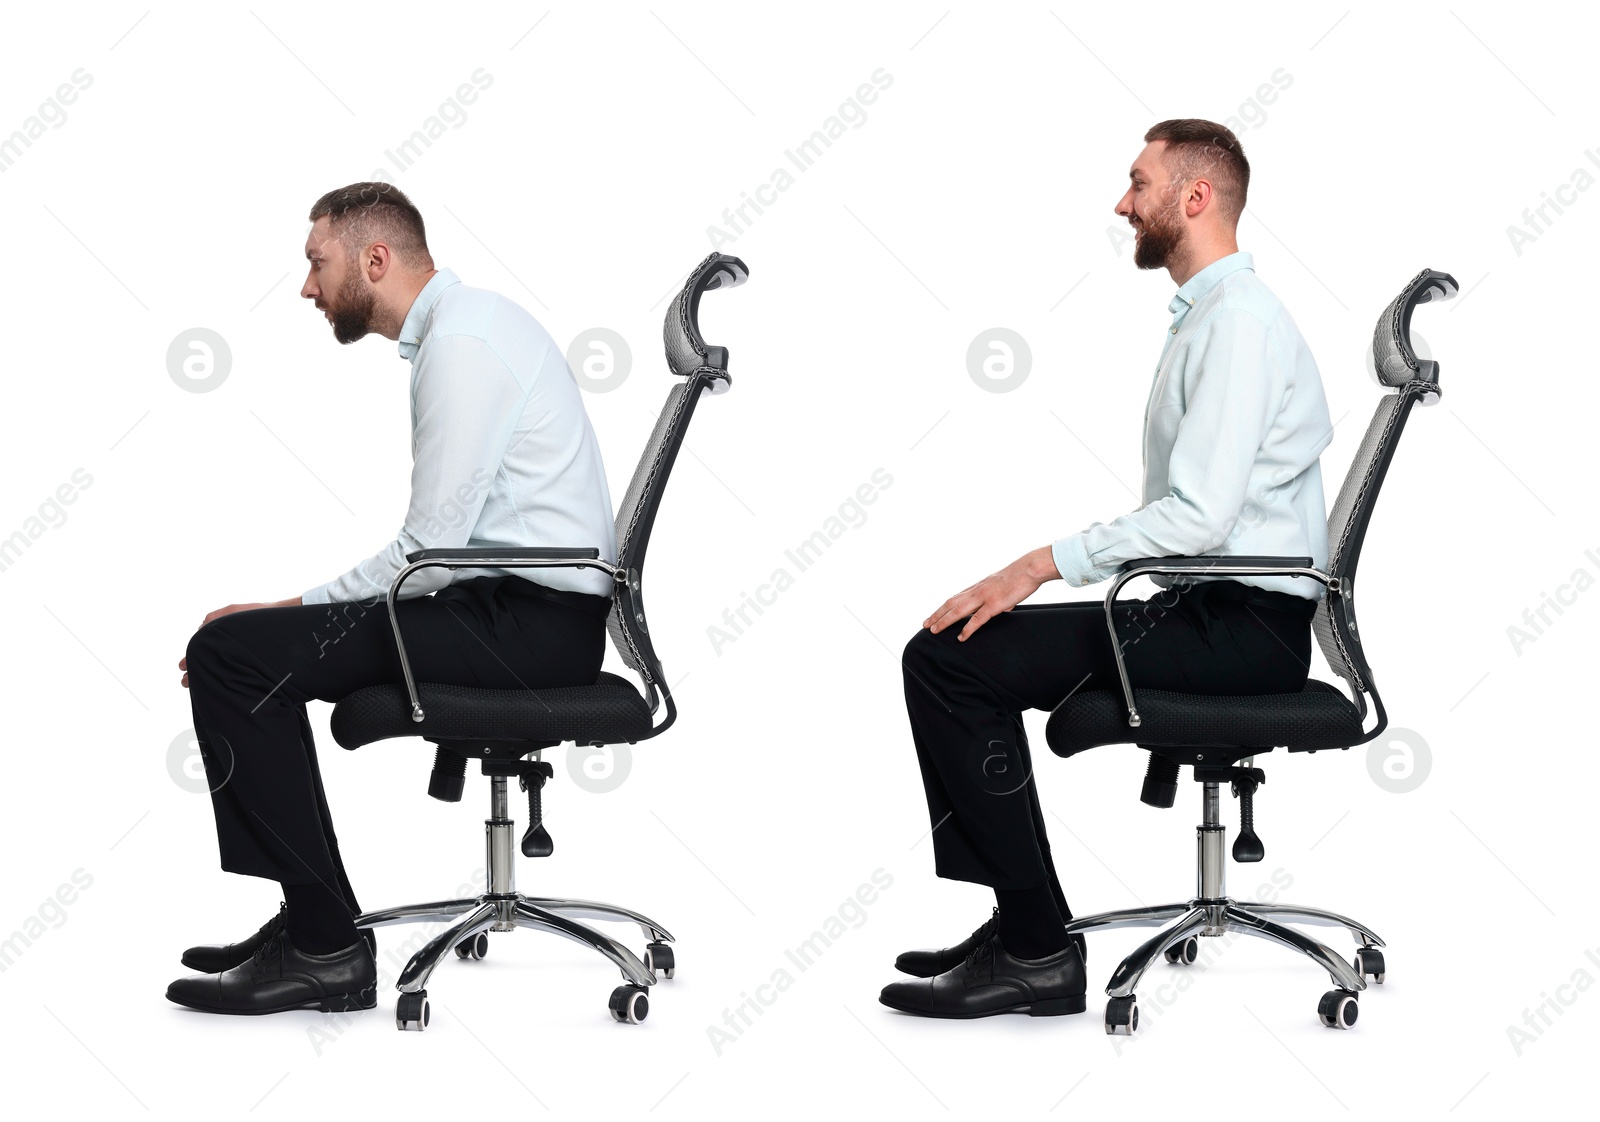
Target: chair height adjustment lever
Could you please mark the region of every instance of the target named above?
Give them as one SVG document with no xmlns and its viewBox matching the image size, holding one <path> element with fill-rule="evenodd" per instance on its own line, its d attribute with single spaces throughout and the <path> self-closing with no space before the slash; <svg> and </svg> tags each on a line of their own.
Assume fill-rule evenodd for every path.
<svg viewBox="0 0 1600 1122">
<path fill-rule="evenodd" d="M 553 840 L 542 822 L 542 788 L 546 780 L 554 776 L 551 764 L 539 762 L 520 772 L 519 783 L 528 795 L 529 825 L 521 841 L 521 850 L 524 856 L 532 858 L 550 856 L 553 852 Z"/>
<path fill-rule="evenodd" d="M 1239 832 L 1232 846 L 1232 855 L 1235 861 L 1241 863 L 1261 862 L 1264 858 L 1264 846 L 1254 829 L 1253 820 L 1253 796 L 1260 780 L 1248 774 L 1236 774 L 1232 785 L 1233 791 L 1240 800 L 1241 823 Z M 1238 769 L 1242 773 L 1252 769 Z"/>
</svg>

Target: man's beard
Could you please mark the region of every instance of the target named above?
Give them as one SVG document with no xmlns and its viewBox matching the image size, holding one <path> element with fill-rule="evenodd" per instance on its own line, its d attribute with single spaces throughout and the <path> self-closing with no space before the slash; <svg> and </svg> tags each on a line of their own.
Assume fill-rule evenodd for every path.
<svg viewBox="0 0 1600 1122">
<path fill-rule="evenodd" d="M 1136 241 L 1135 264 L 1140 269 L 1156 269 L 1169 266 L 1184 242 L 1185 228 L 1176 218 L 1175 207 L 1163 207 L 1154 214 L 1151 221 L 1143 223 L 1143 236 Z"/>
<path fill-rule="evenodd" d="M 342 344 L 350 344 L 362 338 L 371 331 L 371 321 L 375 302 L 375 294 L 371 286 L 364 283 L 358 271 L 352 267 L 330 308 L 332 326 L 336 340 Z"/>
</svg>

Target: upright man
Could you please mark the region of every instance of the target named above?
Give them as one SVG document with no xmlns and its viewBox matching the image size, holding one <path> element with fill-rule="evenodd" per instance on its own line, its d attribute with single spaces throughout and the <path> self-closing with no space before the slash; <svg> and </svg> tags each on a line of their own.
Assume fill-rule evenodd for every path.
<svg viewBox="0 0 1600 1122">
<path fill-rule="evenodd" d="M 1327 564 L 1328 543 L 1319 456 L 1333 435 L 1318 369 L 1289 313 L 1255 274 L 1251 254 L 1237 250 L 1236 227 L 1245 205 L 1250 167 L 1234 134 L 1214 122 L 1178 118 L 1151 127 L 1116 211 L 1134 227 L 1138 268 L 1165 268 L 1177 286 L 1145 417 L 1143 503 L 1139 509 L 1038 548 L 952 597 L 934 611 L 903 651 L 905 699 L 928 804 L 937 876 L 992 886 L 998 902 L 990 919 L 959 945 L 902 954 L 895 965 L 920 979 L 887 985 L 879 1000 L 895 1009 L 928 1016 L 971 1017 L 1010 1012 L 1051 1016 L 1085 1009 L 1084 941 L 1063 929 L 1071 914 L 1052 862 L 1022 720 L 1023 709 L 1052 710 L 1077 689 L 1120 689 L 1101 601 L 1017 606 L 1050 579 L 1078 587 L 1109 578 L 1127 560 L 1174 555 L 1293 555 Z M 1118 601 L 1119 634 L 1131 679 L 1143 689 L 1235 694 L 1299 691 L 1308 676 L 1312 618 L 1322 588 L 1290 577 L 1155 579 L 1167 592 L 1150 612 L 1140 600 Z"/>
<path fill-rule="evenodd" d="M 600 451 L 564 354 L 530 313 L 498 294 L 464 286 L 450 269 L 435 270 L 418 209 L 392 184 L 366 182 L 331 191 L 314 204 L 305 252 L 310 264 L 301 294 L 324 313 L 338 342 L 349 344 L 373 332 L 394 341 L 411 366 L 412 473 L 410 503 L 398 538 L 344 574 L 285 602 L 230 605 L 207 615 L 180 664 L 210 785 L 223 870 L 278 881 L 284 901 L 276 915 L 244 942 L 189 948 L 183 964 L 205 972 L 171 982 L 166 996 L 179 1004 L 218 1013 L 267 1013 L 306 1007 L 336 1010 L 371 1008 L 376 1002 L 375 940 L 353 926 L 360 909 L 344 867 L 320 777 L 306 706 L 309 700 L 335 701 L 365 686 L 401 681 L 402 673 L 383 601 L 407 554 L 423 548 L 591 547 L 615 561 L 613 513 Z M 530 689 L 593 684 L 603 660 L 610 585 L 606 575 L 587 569 L 496 570 L 428 568 L 407 579 L 397 609 L 416 680 L 497 689 Z"/>
</svg>

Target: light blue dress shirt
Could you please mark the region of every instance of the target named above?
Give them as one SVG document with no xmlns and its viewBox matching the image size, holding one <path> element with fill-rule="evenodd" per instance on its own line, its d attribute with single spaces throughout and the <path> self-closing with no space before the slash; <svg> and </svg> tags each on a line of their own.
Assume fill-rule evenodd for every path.
<svg viewBox="0 0 1600 1122">
<path fill-rule="evenodd" d="M 410 385 L 413 463 L 410 504 L 398 538 L 338 578 L 302 593 L 303 604 L 359 601 L 386 594 L 409 552 L 428 548 L 501 547 L 593 547 L 604 561 L 616 561 L 614 517 L 599 446 L 584 409 L 581 393 L 559 347 L 530 313 L 496 293 L 464 286 L 449 268 L 437 271 L 415 298 L 399 333 L 398 350 L 412 365 Z M 429 567 L 410 576 L 402 588 L 401 599 L 410 599 L 476 576 L 513 575 L 555 588 L 609 596 L 612 579 L 598 570 L 570 568 L 504 569 Z"/>
<path fill-rule="evenodd" d="M 1318 457 L 1333 435 L 1319 370 L 1301 334 L 1283 305 L 1255 274 L 1251 254 L 1241 251 L 1222 257 L 1189 278 L 1169 304 L 1173 317 L 1148 400 L 1144 425 L 1143 506 L 1106 524 L 1098 522 L 1051 545 L 1056 567 L 1067 584 L 1081 586 L 1113 577 L 1124 561 L 1165 556 L 1261 555 L 1310 557 L 1324 571 L 1328 561 L 1327 516 Z M 1241 576 L 1227 579 L 1317 600 L 1325 593 L 1312 579 L 1275 576 Z M 1178 578 L 1153 575 L 1150 579 L 1166 589 Z"/>
</svg>

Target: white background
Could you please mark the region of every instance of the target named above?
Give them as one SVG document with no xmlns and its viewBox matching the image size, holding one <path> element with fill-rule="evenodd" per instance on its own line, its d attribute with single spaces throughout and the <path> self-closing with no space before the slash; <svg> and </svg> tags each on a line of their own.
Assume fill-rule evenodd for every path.
<svg viewBox="0 0 1600 1122">
<path fill-rule="evenodd" d="M 19 127 L 80 67 L 93 82 L 0 176 L 7 396 L 0 536 L 21 530 L 77 468 L 93 480 L 0 576 L 8 733 L 0 936 L 47 918 L 0 974 L 5 1098 L 109 1113 L 289 1116 L 309 1109 L 706 1114 L 1160 1112 L 1248 1101 L 1315 1117 L 1394 1112 L 1499 1117 L 1587 1092 L 1600 993 L 1561 986 L 1600 975 L 1592 860 L 1592 650 L 1600 593 L 1585 591 L 1519 653 L 1506 630 L 1581 569 L 1600 575 L 1590 476 L 1593 357 L 1580 346 L 1600 192 L 1589 190 L 1517 252 L 1507 234 L 1598 147 L 1588 25 L 1474 4 L 1456 6 L 1104 5 L 340 5 L 38 5 L 6 14 L 0 134 Z M 570 780 L 560 751 L 546 806 L 557 854 L 518 868 L 523 891 L 616 900 L 655 916 L 678 936 L 680 970 L 636 1028 L 605 1015 L 615 970 L 573 943 L 526 933 L 495 937 L 489 960 L 442 967 L 426 1034 L 397 1034 L 390 988 L 371 1013 L 221 1018 L 178 1009 L 162 996 L 187 944 L 243 938 L 277 908 L 276 885 L 219 871 L 210 803 L 169 772 L 169 747 L 192 723 L 175 664 L 205 613 L 229 603 L 286 598 L 338 574 L 395 536 L 408 498 L 407 364 L 378 336 L 344 349 L 298 293 L 309 204 L 328 189 L 369 176 L 480 67 L 494 78 L 461 120 L 394 178 L 423 210 L 436 263 L 526 305 L 561 343 L 600 325 L 629 340 L 634 365 L 617 390 L 585 396 L 618 500 L 669 384 L 659 346 L 666 297 L 711 246 L 707 231 L 881 68 L 893 83 L 780 199 L 722 247 L 749 262 L 750 284 L 703 302 L 705 336 L 731 350 L 732 392 L 702 402 L 663 506 L 646 578 L 652 625 L 683 714 L 605 795 Z M 1146 977 L 1138 1037 L 1106 1037 L 1099 989 L 1140 932 L 1093 935 L 1087 1015 L 940 1023 L 892 1014 L 875 1001 L 899 950 L 959 940 L 990 911 L 986 889 L 936 880 L 897 666 L 902 644 L 942 599 L 1028 550 L 1136 505 L 1141 411 L 1169 317 L 1170 277 L 1135 269 L 1113 210 L 1148 126 L 1181 115 L 1233 121 L 1254 172 L 1239 238 L 1318 356 L 1337 432 L 1322 461 L 1330 505 L 1379 394 L 1361 362 L 1377 314 L 1421 267 L 1453 272 L 1463 296 L 1419 311 L 1414 327 L 1442 366 L 1443 403 L 1413 412 L 1363 553 L 1360 623 L 1397 737 L 1346 753 L 1270 757 L 1257 811 L 1267 862 L 1230 868 L 1234 896 L 1286 882 L 1281 897 L 1354 914 L 1387 938 L 1389 974 L 1349 1033 L 1320 1028 L 1313 1009 L 1328 981 L 1307 961 L 1258 941 L 1231 942 L 1179 993 L 1165 965 Z M 456 805 L 427 799 L 425 742 L 397 739 L 342 753 L 319 702 L 310 708 L 349 870 L 367 908 L 451 895 L 482 866 L 483 779 Z M 1144 755 L 1128 745 L 1057 760 L 1029 714 L 1040 784 L 1068 897 L 1079 913 L 1187 898 L 1198 788 L 1163 813 L 1136 801 Z M 893 486 L 735 642 L 715 649 L 707 631 L 881 467 Z M 967 374 L 968 345 L 995 325 L 1022 333 L 1033 367 L 1017 390 L 988 393 Z M 232 370 L 217 390 L 189 393 L 167 374 L 168 344 L 197 325 L 228 340 Z M 806 972 L 785 959 L 880 869 L 893 883 Z M 707 1030 L 786 966 L 794 982 L 720 1052 Z M 1368 765 L 1417 776 L 1409 793 L 1375 780 Z M 62 908 L 48 903 L 77 870 L 91 883 Z M 1292 78 L 1270 104 L 1252 100 L 1278 69 Z M 1535 1037 L 1523 1017 L 1548 997 L 1551 1023 Z M 384 960 L 413 928 L 378 932 Z M 1052 584 L 1038 599 L 1104 596 Z"/>
</svg>

